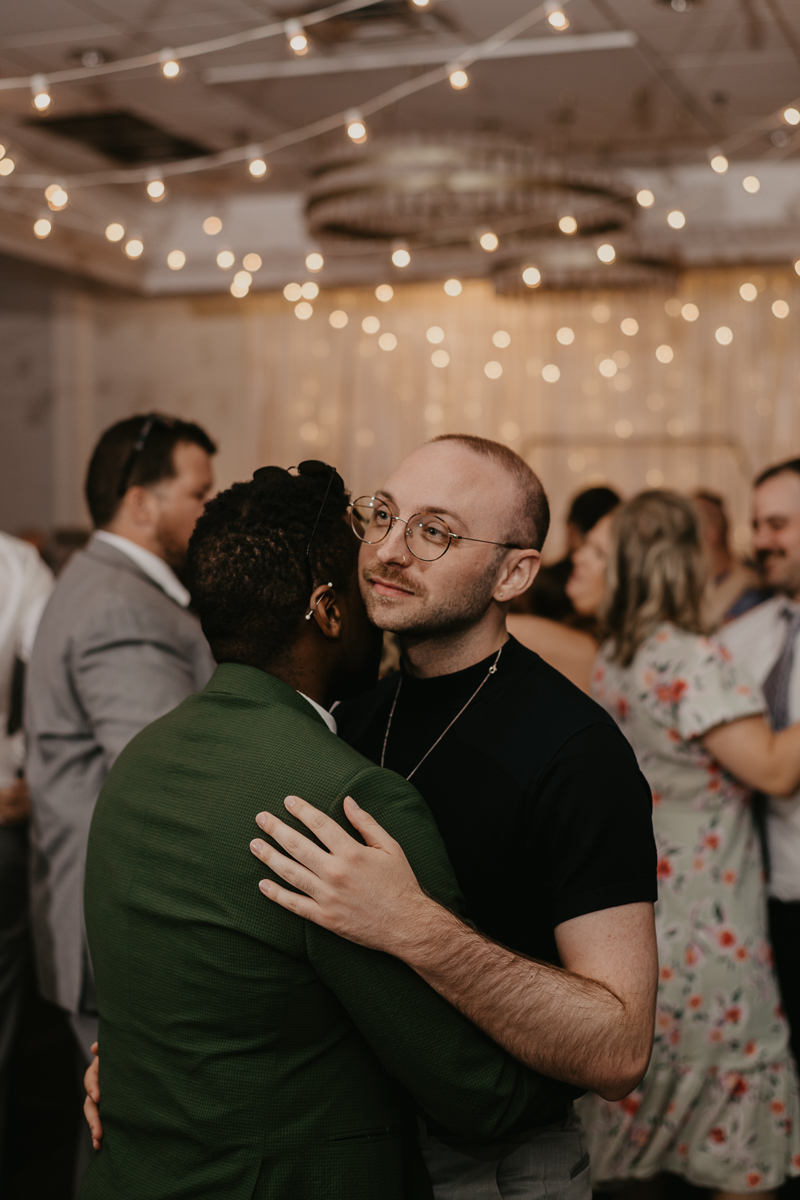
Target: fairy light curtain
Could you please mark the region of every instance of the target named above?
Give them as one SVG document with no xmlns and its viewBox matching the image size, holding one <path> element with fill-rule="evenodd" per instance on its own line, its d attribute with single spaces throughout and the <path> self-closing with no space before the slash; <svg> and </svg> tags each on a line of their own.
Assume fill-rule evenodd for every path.
<svg viewBox="0 0 800 1200">
<path fill-rule="evenodd" d="M 497 297 L 488 282 L 465 283 L 459 295 L 446 295 L 442 283 L 395 286 L 391 300 L 379 301 L 373 289 L 325 291 L 299 311 L 281 295 L 252 295 L 248 298 L 92 299 L 62 308 L 57 352 L 60 424 L 72 434 L 57 440 L 56 478 L 64 481 L 60 495 L 61 519 L 80 519 L 79 485 L 92 441 L 106 425 L 134 411 L 157 407 L 204 423 L 220 441 L 219 480 L 223 486 L 269 461 L 287 465 L 312 456 L 334 462 L 355 492 L 369 492 L 383 481 L 400 457 L 439 432 L 463 431 L 503 440 L 523 454 L 544 479 L 557 523 L 574 491 L 597 481 L 611 482 L 627 496 L 646 486 L 709 487 L 724 492 L 731 505 L 737 542 L 746 547 L 750 479 L 765 463 L 800 452 L 800 357 L 796 332 L 800 315 L 800 279 L 788 268 L 689 271 L 673 296 L 661 291 L 537 292 L 525 297 Z M 547 550 L 560 552 L 558 524 Z"/>
</svg>

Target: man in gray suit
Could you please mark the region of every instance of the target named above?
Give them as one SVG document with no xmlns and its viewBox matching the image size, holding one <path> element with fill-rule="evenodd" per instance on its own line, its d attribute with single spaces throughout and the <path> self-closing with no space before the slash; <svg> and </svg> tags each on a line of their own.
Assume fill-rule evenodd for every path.
<svg viewBox="0 0 800 1200">
<path fill-rule="evenodd" d="M 152 414 L 124 420 L 103 433 L 86 474 L 86 499 L 96 530 L 86 549 L 75 554 L 60 577 L 40 624 L 29 667 L 25 712 L 29 747 L 27 769 L 32 805 L 32 915 L 39 982 L 45 996 L 68 1011 L 78 1043 L 88 1061 L 98 1020 L 83 918 L 83 882 L 89 827 L 96 800 L 109 770 L 122 749 L 144 727 L 205 686 L 215 665 L 197 619 L 188 610 L 189 594 L 177 576 L 183 565 L 189 538 L 213 484 L 211 457 L 217 448 L 200 426 Z"/>
</svg>

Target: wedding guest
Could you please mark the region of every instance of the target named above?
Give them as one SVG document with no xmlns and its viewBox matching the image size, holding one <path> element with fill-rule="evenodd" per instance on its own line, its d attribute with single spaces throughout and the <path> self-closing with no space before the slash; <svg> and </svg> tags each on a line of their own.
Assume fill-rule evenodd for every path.
<svg viewBox="0 0 800 1200">
<path fill-rule="evenodd" d="M 750 787 L 788 796 L 800 783 L 800 724 L 773 734 L 763 719 L 764 702 L 727 650 L 702 635 L 701 608 L 706 570 L 696 513 L 690 500 L 669 491 L 650 491 L 625 504 L 615 516 L 609 564 L 608 634 L 593 675 L 593 694 L 616 719 L 632 745 L 653 791 L 653 815 L 659 855 L 657 921 L 660 967 L 655 1046 L 644 1081 L 621 1103 L 587 1097 L 579 1103 L 589 1139 L 595 1185 L 605 1189 L 670 1173 L 726 1196 L 771 1192 L 800 1169 L 800 1103 L 788 1032 L 771 966 L 760 852 L 749 806 Z"/>
<path fill-rule="evenodd" d="M 733 553 L 730 546 L 728 518 L 723 498 L 714 492 L 699 490 L 692 495 L 699 514 L 701 537 L 709 562 L 709 573 L 703 605 L 703 616 L 708 629 L 714 629 L 754 608 L 771 595 L 755 569 L 738 559 Z"/>
</svg>

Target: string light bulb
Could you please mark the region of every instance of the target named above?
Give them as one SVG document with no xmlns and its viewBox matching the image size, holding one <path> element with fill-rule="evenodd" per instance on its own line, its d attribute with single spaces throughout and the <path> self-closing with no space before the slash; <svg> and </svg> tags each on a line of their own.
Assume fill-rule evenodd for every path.
<svg viewBox="0 0 800 1200">
<path fill-rule="evenodd" d="M 724 174 L 727 172 L 729 165 L 728 159 L 718 148 L 714 147 L 709 152 L 710 157 L 709 159 L 710 165 L 713 171 L 718 174 Z"/>
<path fill-rule="evenodd" d="M 616 253 L 614 247 L 608 243 L 604 243 L 598 247 L 596 253 L 599 260 L 605 264 L 610 264 L 614 262 L 616 257 Z"/>
<path fill-rule="evenodd" d="M 429 8 L 431 4 L 431 0 L 410 0 L 410 2 L 412 9 L 419 10 Z"/>
<path fill-rule="evenodd" d="M 170 270 L 176 271 L 182 269 L 186 262 L 186 254 L 182 250 L 176 249 L 169 252 L 167 256 L 167 264 Z"/>
<path fill-rule="evenodd" d="M 308 38 L 306 34 L 301 21 L 295 17 L 286 21 L 284 25 L 284 29 L 289 47 L 297 57 L 304 56 L 308 51 L 309 47 Z"/>
<path fill-rule="evenodd" d="M 641 207 L 646 208 L 652 207 L 655 201 L 654 193 L 649 189 L 645 188 L 639 190 L 636 195 L 637 202 Z"/>
<path fill-rule="evenodd" d="M 15 163 L 13 159 L 5 155 L 0 161 L 0 176 L 4 177 L 10 175 L 15 170 Z"/>
<path fill-rule="evenodd" d="M 487 252 L 492 252 L 496 250 L 499 244 L 499 239 L 493 231 L 488 230 L 480 234 L 479 239 L 479 243 L 482 249 Z"/>
<path fill-rule="evenodd" d="M 32 105 L 37 112 L 46 112 L 51 106 L 53 100 L 49 91 L 46 77 L 42 74 L 37 74 L 32 77 L 31 82 Z"/>
<path fill-rule="evenodd" d="M 411 261 L 411 256 L 409 251 L 405 245 L 398 245 L 393 251 L 391 257 L 392 263 L 399 268 L 405 268 L 409 266 Z"/>
<path fill-rule="evenodd" d="M 522 276 L 523 281 L 528 288 L 537 288 L 541 283 L 542 278 L 540 270 L 534 266 L 529 266 L 523 269 Z"/>
<path fill-rule="evenodd" d="M 268 165 L 263 158 L 257 156 L 251 158 L 248 165 L 249 173 L 255 178 L 261 178 L 268 174 Z"/>
<path fill-rule="evenodd" d="M 669 212 L 667 216 L 667 222 L 671 228 L 678 230 L 683 228 L 686 223 L 686 218 L 684 213 L 680 210 L 675 209 Z"/>
<path fill-rule="evenodd" d="M 788 124 L 794 126 L 800 124 L 800 110 L 792 106 L 789 106 L 782 112 L 783 120 Z"/>
<path fill-rule="evenodd" d="M 367 130 L 360 110 L 356 109 L 350 109 L 347 113 L 345 119 L 346 130 L 347 134 L 354 143 L 359 144 L 363 144 L 367 139 Z"/>
<path fill-rule="evenodd" d="M 60 184 L 55 183 L 48 186 L 45 190 L 45 196 L 49 208 L 54 211 L 58 211 L 66 207 L 68 200 L 68 194 Z"/>
<path fill-rule="evenodd" d="M 455 90 L 462 90 L 469 86 L 469 78 L 467 73 L 462 67 L 455 67 L 450 70 L 449 77 L 450 86 Z"/>
<path fill-rule="evenodd" d="M 125 230 L 123 225 L 117 222 L 112 222 L 105 228 L 105 235 L 108 240 L 113 243 L 119 242 L 125 236 Z"/>
<path fill-rule="evenodd" d="M 132 238 L 125 244 L 124 249 L 127 256 L 132 259 L 138 259 L 142 254 L 144 249 L 143 242 L 138 238 Z"/>
<path fill-rule="evenodd" d="M 560 32 L 565 31 L 569 26 L 569 20 L 565 13 L 561 4 L 556 0 L 547 0 L 545 7 L 548 22 L 555 31 Z"/>
<path fill-rule="evenodd" d="M 570 215 L 565 215 L 560 218 L 558 225 L 561 232 L 567 235 L 571 235 L 576 233 L 578 227 L 576 219 Z"/>
<path fill-rule="evenodd" d="M 743 179 L 742 184 L 744 190 L 751 194 L 756 194 L 760 189 L 761 184 L 758 178 L 752 175 L 748 175 Z"/>
<path fill-rule="evenodd" d="M 52 229 L 52 223 L 47 217 L 41 217 L 35 221 L 33 228 L 34 235 L 40 240 L 48 237 Z"/>
<path fill-rule="evenodd" d="M 172 79 L 176 78 L 180 74 L 181 68 L 180 63 L 172 49 L 165 49 L 160 52 L 159 59 L 162 73 L 165 78 Z"/>
<path fill-rule="evenodd" d="M 316 272 L 321 270 L 324 264 L 324 258 L 322 254 L 318 252 L 311 252 L 306 256 L 305 263 L 306 267 L 309 271 Z"/>
<path fill-rule="evenodd" d="M 147 196 L 154 202 L 159 202 L 164 199 L 166 192 L 165 184 L 160 178 L 150 179 L 146 186 Z"/>
</svg>

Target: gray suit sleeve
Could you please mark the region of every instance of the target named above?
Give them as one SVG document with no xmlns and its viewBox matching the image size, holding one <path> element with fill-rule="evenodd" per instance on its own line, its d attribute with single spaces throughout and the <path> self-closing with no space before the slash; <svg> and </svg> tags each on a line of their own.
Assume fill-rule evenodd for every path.
<svg viewBox="0 0 800 1200">
<path fill-rule="evenodd" d="M 104 622 L 93 621 L 94 628 L 72 644 L 71 674 L 81 702 L 103 751 L 106 769 L 110 769 L 122 749 L 147 725 L 172 709 L 197 690 L 193 664 L 170 639 L 169 631 L 150 620 L 147 613 L 132 607 L 121 606 L 109 611 Z"/>
<path fill-rule="evenodd" d="M 461 1015 L 400 960 L 350 943 L 311 923 L 306 923 L 306 940 L 310 963 L 335 994 L 389 1073 L 404 1085 L 423 1110 L 457 1135 L 479 1141 L 493 1141 L 514 1130 L 524 1130 L 552 1118 L 564 1101 L 580 1094 L 577 1090 L 543 1077 L 522 1066 Z M 429 809 L 413 787 L 391 772 L 369 768 L 353 781 L 349 792 L 403 847 L 420 882 L 433 897 L 452 908 L 459 908 L 461 899 L 445 850 Z M 348 826 L 341 814 L 342 792 L 330 814 Z"/>
</svg>

